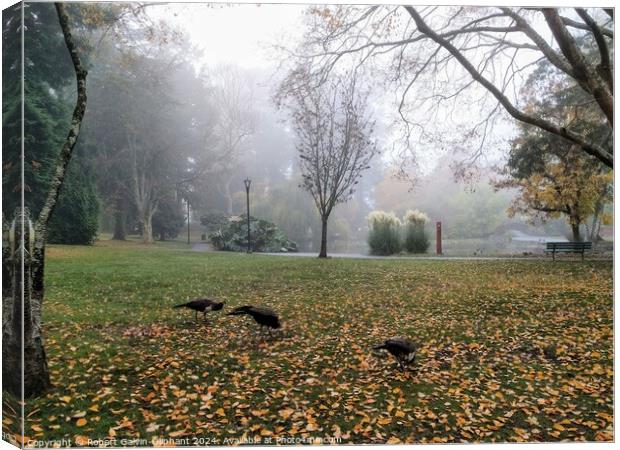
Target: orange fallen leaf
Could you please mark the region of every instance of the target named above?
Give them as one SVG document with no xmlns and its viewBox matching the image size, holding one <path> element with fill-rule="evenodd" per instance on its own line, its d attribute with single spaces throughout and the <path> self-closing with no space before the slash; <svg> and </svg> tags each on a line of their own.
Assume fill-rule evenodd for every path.
<svg viewBox="0 0 620 450">
<path fill-rule="evenodd" d="M 286 408 L 288 409 L 280 410 L 278 414 L 282 417 L 282 418 L 287 419 L 294 413 L 294 410 L 290 408 Z"/>
</svg>

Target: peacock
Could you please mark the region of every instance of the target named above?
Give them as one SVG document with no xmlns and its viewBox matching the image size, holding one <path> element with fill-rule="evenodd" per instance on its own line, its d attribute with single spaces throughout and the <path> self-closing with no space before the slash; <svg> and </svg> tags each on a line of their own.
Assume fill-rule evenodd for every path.
<svg viewBox="0 0 620 450">
<path fill-rule="evenodd" d="M 203 312 L 203 318 L 206 319 L 207 312 L 212 311 L 218 311 L 223 309 L 225 301 L 218 301 L 206 298 L 202 299 L 198 299 L 190 301 L 186 303 L 174 306 L 174 308 L 187 308 L 195 311 L 195 317 L 196 321 L 198 312 Z"/>
<path fill-rule="evenodd" d="M 373 347 L 374 350 L 379 350 L 384 349 L 394 356 L 400 367 L 400 369 L 404 371 L 406 366 L 414 362 L 415 360 L 417 350 L 417 346 L 407 339 L 400 337 L 395 337 L 387 340 L 381 344 Z"/>
<path fill-rule="evenodd" d="M 272 329 L 280 329 L 281 325 L 279 317 L 274 311 L 269 308 L 260 306 L 245 305 L 236 308 L 231 312 L 226 315 L 238 316 L 243 315 L 249 315 L 260 325 L 262 329 L 266 327 L 270 335 Z"/>
</svg>

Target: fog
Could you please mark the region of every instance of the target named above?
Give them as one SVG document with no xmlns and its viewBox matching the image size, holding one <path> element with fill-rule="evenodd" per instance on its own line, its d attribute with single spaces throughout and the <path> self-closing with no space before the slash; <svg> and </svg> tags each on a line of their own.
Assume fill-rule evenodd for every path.
<svg viewBox="0 0 620 450">
<path fill-rule="evenodd" d="M 142 237 L 146 240 L 184 240 L 188 210 L 192 243 L 202 242 L 211 230 L 204 219 L 213 216 L 239 217 L 247 211 L 244 179 L 250 179 L 250 215 L 272 222 L 304 252 L 318 252 L 322 224 L 311 194 L 302 188 L 298 149 L 299 139 L 292 125 L 290 110 L 277 101 L 291 68 L 291 57 L 314 18 L 303 5 L 149 5 L 104 3 L 73 7 L 76 32 L 89 67 L 87 111 L 72 167 L 86 176 L 67 189 L 89 189 L 95 192 L 98 239 Z M 537 239 L 546 236 L 566 236 L 570 231 L 564 220 L 534 221 L 507 212 L 517 193 L 515 189 L 493 188 L 518 128 L 501 113 L 492 118 L 493 127 L 484 131 L 484 146 L 479 132 L 467 136 L 464 130 L 485 119 L 489 104 L 479 101 L 480 89 L 469 92 L 470 102 L 459 111 L 452 105 L 435 112 L 418 141 L 403 146 L 402 97 L 378 74 L 385 68 L 379 58 L 360 76 L 358 89 L 367 92 L 374 122 L 372 137 L 380 152 L 361 175 L 350 198 L 337 204 L 329 219 L 328 242 L 331 253 L 368 253 L 368 215 L 373 211 L 393 212 L 400 219 L 410 210 L 418 210 L 430 217 L 426 226 L 431 242 L 429 252 L 433 254 L 436 222 L 443 226 L 444 252 L 451 254 L 514 253 L 538 248 Z M 34 28 L 27 31 L 32 47 L 26 46 L 26 56 L 32 60 L 33 84 L 40 78 L 51 102 L 62 104 L 55 113 L 54 123 L 65 121 L 75 96 L 70 75 L 49 76 L 52 68 L 39 61 L 41 53 L 57 56 L 63 65 L 70 64 L 55 38 L 41 39 Z M 33 21 L 53 23 L 52 4 L 31 4 Z M 407 117 L 415 124 L 429 115 L 418 108 Z M 48 151 L 39 150 L 36 159 L 47 165 L 50 160 Z M 425 89 L 423 85 L 410 95 L 420 99 Z M 515 236 L 531 235 L 531 241 L 514 241 Z"/>
</svg>

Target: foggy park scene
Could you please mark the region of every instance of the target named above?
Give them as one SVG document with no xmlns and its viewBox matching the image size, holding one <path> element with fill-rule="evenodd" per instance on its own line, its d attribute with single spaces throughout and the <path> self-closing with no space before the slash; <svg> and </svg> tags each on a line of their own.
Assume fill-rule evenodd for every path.
<svg viewBox="0 0 620 450">
<path fill-rule="evenodd" d="M 2 294 L 2 440 L 21 448 L 472 443 L 613 441 L 614 75 L 614 7 L 585 7 L 490 5 L 148 2 L 41 2 L 5 4 L 2 14 Z"/>
</svg>

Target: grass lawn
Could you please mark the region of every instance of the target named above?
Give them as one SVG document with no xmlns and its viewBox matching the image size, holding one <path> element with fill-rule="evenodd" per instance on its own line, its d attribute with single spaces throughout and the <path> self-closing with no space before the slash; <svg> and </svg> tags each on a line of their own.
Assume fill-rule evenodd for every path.
<svg viewBox="0 0 620 450">
<path fill-rule="evenodd" d="M 339 438 L 341 443 L 600 440 L 613 439 L 613 311 L 611 262 L 528 260 L 503 261 L 327 260 L 236 254 L 193 253 L 172 246 L 100 243 L 93 247 L 50 246 L 46 271 L 47 295 L 44 307 L 46 346 L 53 387 L 47 396 L 27 401 L 26 437 L 41 440 L 71 439 L 72 445 L 86 444 L 86 439 L 116 438 L 115 445 L 134 444 L 151 445 L 154 439 L 176 439 L 176 445 L 224 445 L 243 439 L 275 443 L 279 439 Z M 282 337 L 265 343 L 255 339 L 256 327 L 247 317 L 225 317 L 226 310 L 244 304 L 268 305 L 280 313 L 286 328 Z M 371 346 L 399 334 L 422 344 L 418 359 L 409 373 L 399 373 L 389 356 L 372 352 Z M 225 311 L 210 314 L 207 322 L 195 322 L 193 312 L 170 307 L 200 295 L 227 299 Z M 557 357 L 545 356 L 544 347 L 554 346 Z"/>
</svg>

